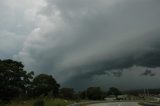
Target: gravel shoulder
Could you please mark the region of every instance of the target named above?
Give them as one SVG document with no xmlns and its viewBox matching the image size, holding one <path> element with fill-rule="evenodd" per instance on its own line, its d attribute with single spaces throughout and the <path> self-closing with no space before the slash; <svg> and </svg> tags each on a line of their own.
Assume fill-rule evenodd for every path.
<svg viewBox="0 0 160 106">
<path fill-rule="evenodd" d="M 101 103 L 86 105 L 89 106 L 141 106 L 137 104 L 139 103 L 135 102 L 115 102 L 113 103 Z"/>
</svg>

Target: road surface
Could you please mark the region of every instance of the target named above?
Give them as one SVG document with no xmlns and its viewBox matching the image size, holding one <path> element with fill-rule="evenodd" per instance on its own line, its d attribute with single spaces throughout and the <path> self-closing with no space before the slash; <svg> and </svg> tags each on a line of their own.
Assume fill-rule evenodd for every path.
<svg viewBox="0 0 160 106">
<path fill-rule="evenodd" d="M 139 103 L 134 102 L 115 102 L 113 103 L 100 103 L 88 105 L 89 106 L 141 106 L 137 104 Z"/>
</svg>

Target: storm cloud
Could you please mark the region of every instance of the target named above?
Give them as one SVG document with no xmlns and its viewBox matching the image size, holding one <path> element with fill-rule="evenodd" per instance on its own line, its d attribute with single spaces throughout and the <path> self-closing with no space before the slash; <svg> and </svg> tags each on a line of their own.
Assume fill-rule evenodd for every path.
<svg viewBox="0 0 160 106">
<path fill-rule="evenodd" d="M 18 54 L 18 53 L 23 47 L 23 43 L 26 39 L 29 33 L 33 30 L 34 26 L 34 15 L 36 14 L 36 10 L 37 12 L 40 6 L 41 7 L 40 2 L 43 0 L 39 0 L 39 2 L 32 2 L 32 0 L 23 0 L 25 1 L 19 0 L 1 0 L 0 3 L 0 41 L 0 58 L 4 58 L 2 59 L 9 58 L 13 58 L 13 56 Z"/>
<path fill-rule="evenodd" d="M 22 20 L 17 20 L 13 25 L 17 24 L 19 27 L 11 28 L 5 27 L 10 32 L 14 33 L 16 40 L 12 41 L 17 43 L 16 47 L 20 47 L 14 52 L 14 58 L 23 62 L 28 70 L 35 70 L 37 74 L 40 73 L 46 73 L 53 74 L 61 84 L 76 87 L 78 82 L 81 86 L 87 86 L 93 82 L 97 83 L 95 78 L 100 79 L 102 82 L 108 80 L 104 76 L 101 80 L 102 75 L 111 76 L 115 76 L 122 77 L 124 70 L 130 70 L 134 67 L 142 67 L 140 74 L 147 68 L 156 69 L 160 67 L 160 20 L 160 4 L 159 0 L 88 0 L 42 0 L 40 1 L 30 1 L 23 4 L 25 5 L 22 12 L 18 12 L 13 22 L 15 22 L 16 17 L 23 16 Z M 5 51 L 1 48 L 6 48 L 0 46 L 0 50 Z M 0 25 L 0 29 L 4 28 L 4 26 Z M 25 10 L 25 14 L 21 15 Z M 11 45 L 15 43 L 8 43 Z M 20 6 L 17 10 L 22 7 Z"/>
<path fill-rule="evenodd" d="M 154 72 L 153 74 L 151 70 L 145 70 L 145 72 L 140 75 L 147 76 L 155 76 Z"/>
</svg>

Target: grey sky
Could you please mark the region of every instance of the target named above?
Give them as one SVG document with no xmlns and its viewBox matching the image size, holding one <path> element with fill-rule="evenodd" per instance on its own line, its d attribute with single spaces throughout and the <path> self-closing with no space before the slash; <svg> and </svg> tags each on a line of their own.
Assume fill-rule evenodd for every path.
<svg viewBox="0 0 160 106">
<path fill-rule="evenodd" d="M 159 44 L 160 36 L 160 4 L 159 0 L 75 0 L 22 0 L 2 0 L 0 4 L 0 27 L 0 58 L 12 58 L 23 62 L 28 70 L 33 70 L 37 73 L 44 73 L 53 74 L 59 82 L 65 86 L 69 86 L 77 88 L 84 88 L 90 85 L 94 86 L 98 85 L 103 87 L 112 86 L 117 86 L 123 89 L 131 89 L 128 86 L 129 83 L 124 82 L 131 77 L 133 77 L 132 83 L 134 82 L 138 88 L 149 87 L 152 82 L 156 80 L 160 80 L 157 73 L 160 65 L 160 42 Z M 151 76 L 140 75 L 146 72 L 147 69 L 153 71 L 157 75 Z M 158 87 L 158 81 L 151 86 Z M 134 72 L 136 76 L 132 76 Z M 116 83 L 113 81 L 119 81 Z M 148 82 L 149 84 L 145 83 L 143 82 Z M 150 80 L 148 81 L 148 76 Z"/>
</svg>

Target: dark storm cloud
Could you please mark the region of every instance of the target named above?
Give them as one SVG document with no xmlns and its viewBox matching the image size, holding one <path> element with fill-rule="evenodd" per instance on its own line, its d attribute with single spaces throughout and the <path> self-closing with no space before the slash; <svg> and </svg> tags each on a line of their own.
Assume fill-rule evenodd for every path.
<svg viewBox="0 0 160 106">
<path fill-rule="evenodd" d="M 25 42 L 23 49 L 19 53 L 17 57 L 25 63 L 27 67 L 31 67 L 39 73 L 42 72 L 53 73 L 57 79 L 65 84 L 75 85 L 77 81 L 82 82 L 89 83 L 88 79 L 91 79 L 98 75 L 106 74 L 106 71 L 121 70 L 128 69 L 134 66 L 139 66 L 144 67 L 155 68 L 160 66 L 160 42 L 159 44 L 160 36 L 160 5 L 159 7 L 160 2 L 157 0 L 150 1 L 152 0 L 118 0 L 81 0 L 77 1 L 73 0 L 46 0 L 47 4 L 44 8 L 39 11 L 37 15 L 34 29 Z M 121 76 L 121 73 L 117 73 L 113 72 L 112 74 L 116 75 Z M 87 82 L 84 80 L 88 80 Z"/>
<path fill-rule="evenodd" d="M 113 75 L 116 77 L 121 77 L 123 73 L 122 73 L 121 69 L 120 71 L 113 72 Z"/>
<path fill-rule="evenodd" d="M 77 67 L 71 68 L 74 68 L 69 70 L 76 70 L 79 72 L 81 72 L 83 70 L 85 70 L 86 71 L 82 74 L 77 74 L 79 77 L 79 75 L 83 77 L 85 76 L 87 79 L 90 75 L 91 76 L 99 74 L 104 74 L 106 70 L 119 70 L 121 71 L 115 72 L 115 74 L 122 72 L 121 70 L 131 68 L 131 67 L 135 66 L 148 67 L 153 68 L 160 67 L 160 56 L 159 35 L 160 35 L 159 30 L 154 30 L 154 31 L 147 34 L 146 33 L 144 38 L 144 36 L 139 37 L 136 39 L 132 39 L 132 41 L 130 41 L 124 44 L 123 45 L 122 51 L 126 51 L 123 53 L 126 55 L 122 55 L 119 57 L 118 53 L 116 58 L 116 56 L 113 58 L 107 60 L 103 60 L 93 63 L 85 64 Z M 138 44 L 143 44 L 144 42 L 146 46 L 147 44 L 147 47 L 143 47 L 136 51 L 133 50 L 135 46 L 138 48 L 137 46 L 142 46 Z M 124 50 L 125 47 L 125 49 L 127 48 L 130 50 Z M 127 44 L 130 43 L 130 46 L 128 46 Z M 126 52 L 132 52 L 127 54 L 126 53 Z M 153 37 L 154 39 L 150 38 Z M 142 39 L 143 37 L 143 41 Z M 116 50 L 115 52 L 117 52 Z M 114 75 L 114 71 L 113 73 Z M 151 35 L 153 36 L 150 36 Z"/>
<path fill-rule="evenodd" d="M 145 70 L 145 72 L 140 75 L 145 76 L 155 76 L 155 74 L 151 72 L 153 71 L 151 70 Z"/>
</svg>

